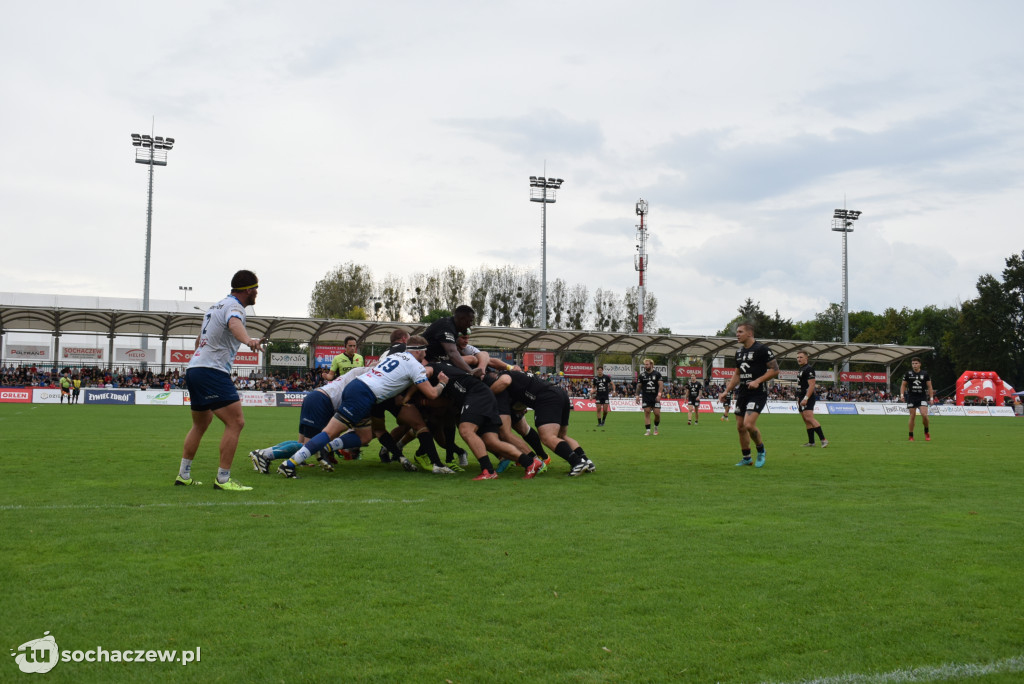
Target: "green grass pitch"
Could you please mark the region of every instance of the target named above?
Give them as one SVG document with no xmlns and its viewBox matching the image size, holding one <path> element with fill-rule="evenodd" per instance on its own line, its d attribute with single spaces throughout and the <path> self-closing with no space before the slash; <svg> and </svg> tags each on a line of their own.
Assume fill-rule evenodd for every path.
<svg viewBox="0 0 1024 684">
<path fill-rule="evenodd" d="M 644 437 L 641 413 L 614 413 L 600 430 L 592 413 L 574 414 L 570 428 L 599 468 L 594 474 L 568 479 L 564 462 L 529 482 L 514 468 L 494 482 L 471 482 L 477 467 L 457 476 L 433 476 L 379 463 L 374 442 L 360 461 L 341 463 L 333 474 L 305 468 L 299 481 L 253 473 L 247 451 L 295 436 L 299 409 L 248 409 L 233 473 L 252 493 L 213 491 L 219 423 L 210 428 L 192 473 L 207 484 L 199 488 L 172 487 L 189 418 L 188 408 L 25 405 L 1 404 L 0 409 L 0 520 L 0 574 L 5 582 L 0 633 L 11 651 L 49 630 L 61 649 L 202 649 L 199 663 L 60 663 L 40 681 L 668 682 L 795 682 L 854 674 L 868 675 L 958 664 L 1017 663 L 970 676 L 971 681 L 1010 682 L 1024 678 L 1024 468 L 1020 456 L 1024 420 L 1008 418 L 932 418 L 933 442 L 906 442 L 906 418 L 822 416 L 830 448 L 800 448 L 807 437 L 798 416 L 765 415 L 759 421 L 769 453 L 764 469 L 734 467 L 739 451 L 734 425 L 707 414 L 692 428 L 680 414 L 664 414 L 659 437 Z M 12 658 L 0 666 L 0 682 L 25 679 Z"/>
</svg>

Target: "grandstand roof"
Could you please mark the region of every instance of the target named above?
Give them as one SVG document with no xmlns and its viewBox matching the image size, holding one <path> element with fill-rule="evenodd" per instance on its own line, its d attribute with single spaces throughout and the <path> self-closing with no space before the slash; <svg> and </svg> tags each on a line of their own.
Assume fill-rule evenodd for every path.
<svg viewBox="0 0 1024 684">
<path fill-rule="evenodd" d="M 513 351 L 589 352 L 599 354 L 656 355 L 713 357 L 727 354 L 738 345 L 734 338 L 698 335 L 672 335 L 491 327 L 474 327 L 471 333 L 471 341 L 476 347 Z M 0 298 L 0 334 L 15 332 L 83 333 L 122 336 L 195 337 L 199 332 L 204 312 L 196 311 L 193 303 L 188 311 L 150 311 L 50 306 L 6 306 Z M 399 326 L 414 334 L 423 332 L 427 325 L 396 322 L 295 318 L 249 315 L 246 321 L 250 334 L 272 339 L 286 339 L 317 343 L 342 340 L 348 336 L 355 336 L 361 344 L 388 345 L 390 333 Z M 807 350 L 815 361 L 833 363 L 868 363 L 886 365 L 932 351 L 933 347 L 898 345 L 850 344 L 792 340 L 760 340 L 771 345 L 777 356 L 790 359 L 800 350 Z"/>
</svg>

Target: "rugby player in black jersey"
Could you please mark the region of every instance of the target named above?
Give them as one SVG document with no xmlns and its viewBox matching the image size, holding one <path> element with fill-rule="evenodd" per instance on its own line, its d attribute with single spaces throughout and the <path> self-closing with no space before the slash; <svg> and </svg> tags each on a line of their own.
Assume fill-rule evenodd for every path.
<svg viewBox="0 0 1024 684">
<path fill-rule="evenodd" d="M 693 377 L 686 386 L 687 398 L 689 409 L 688 425 L 692 424 L 699 424 L 699 418 L 700 398 L 703 391 L 703 386 L 701 382 Z"/>
<path fill-rule="evenodd" d="M 614 383 L 610 377 L 604 374 L 603 366 L 597 367 L 597 374 L 593 380 L 593 388 L 595 395 L 595 403 L 597 414 L 597 425 L 603 428 L 610 406 L 610 393 L 614 391 L 615 387 Z"/>
<path fill-rule="evenodd" d="M 911 370 L 907 372 L 901 385 L 900 394 L 901 400 L 906 400 L 909 413 L 909 441 L 914 441 L 914 428 L 916 413 L 920 411 L 925 434 L 925 441 L 930 441 L 928 407 L 929 401 L 934 401 L 934 390 L 928 372 L 923 370 L 921 361 L 917 356 L 911 359 Z"/>
<path fill-rule="evenodd" d="M 756 422 L 767 401 L 768 396 L 766 383 L 778 375 L 778 364 L 771 349 L 754 338 L 755 331 L 753 323 L 744 322 L 737 325 L 736 336 L 741 346 L 736 352 L 736 371 L 719 397 L 719 401 L 726 401 L 729 394 L 734 388 L 738 389 L 735 409 L 736 423 L 743 459 L 735 465 L 763 467 L 766 459 L 766 450 Z M 754 443 L 757 453 L 756 463 L 751 460 L 750 442 Z"/>
<path fill-rule="evenodd" d="M 659 371 L 654 370 L 654 363 L 652 359 L 648 358 L 643 360 L 644 368 L 638 375 L 637 384 L 637 402 L 641 404 L 644 413 L 645 431 L 645 436 L 651 435 L 651 412 L 654 412 L 654 423 L 653 434 L 657 437 L 661 411 L 660 400 L 662 395 L 664 384 L 662 376 Z"/>
<path fill-rule="evenodd" d="M 534 409 L 534 422 L 543 444 L 570 464 L 569 476 L 574 477 L 596 470 L 596 466 L 587 456 L 577 441 L 567 435 L 567 429 L 571 408 L 570 400 L 565 389 L 542 381 L 530 373 L 515 370 L 506 372 L 512 379 L 506 390 L 513 405 L 517 403 L 525 405 Z"/>
<path fill-rule="evenodd" d="M 814 408 L 816 401 L 816 376 L 814 368 L 810 363 L 808 353 L 800 350 L 797 354 L 797 361 L 800 367 L 798 375 L 798 398 L 799 408 L 806 430 L 808 441 L 802 446 L 807 447 L 815 447 L 815 433 L 820 438 L 822 448 L 828 447 L 829 441 L 825 438 L 820 424 L 814 416 Z"/>
</svg>

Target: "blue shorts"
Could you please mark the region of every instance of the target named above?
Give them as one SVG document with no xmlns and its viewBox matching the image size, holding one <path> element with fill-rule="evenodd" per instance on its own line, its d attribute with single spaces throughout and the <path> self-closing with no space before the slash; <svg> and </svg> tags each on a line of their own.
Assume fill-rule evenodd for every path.
<svg viewBox="0 0 1024 684">
<path fill-rule="evenodd" d="M 190 406 L 192 411 L 199 411 L 216 410 L 239 401 L 239 396 L 229 374 L 210 368 L 199 367 L 186 369 L 185 383 L 190 395 Z"/>
<path fill-rule="evenodd" d="M 324 392 L 315 390 L 308 393 L 302 402 L 299 424 L 299 433 L 308 438 L 314 437 L 325 428 L 334 414 L 334 407 L 330 397 Z"/>
<path fill-rule="evenodd" d="M 348 383 L 343 392 L 341 405 L 334 417 L 350 428 L 364 427 L 370 424 L 369 420 L 373 407 L 376 403 L 376 397 L 370 388 L 364 383 L 357 379 Z"/>
</svg>

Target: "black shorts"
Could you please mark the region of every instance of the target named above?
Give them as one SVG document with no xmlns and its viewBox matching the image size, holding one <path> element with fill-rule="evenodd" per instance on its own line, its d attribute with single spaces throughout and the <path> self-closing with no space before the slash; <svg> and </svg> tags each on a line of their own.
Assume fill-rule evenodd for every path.
<svg viewBox="0 0 1024 684">
<path fill-rule="evenodd" d="M 457 420 L 458 424 L 471 423 L 477 426 L 479 434 L 490 432 L 498 432 L 502 424 L 498 413 L 496 397 L 488 387 L 479 384 L 472 387 L 465 395 Z"/>
<path fill-rule="evenodd" d="M 494 395 L 499 416 L 506 416 L 504 415 L 512 416 L 513 414 L 510 397 L 507 391 L 502 391 L 495 395 Z"/>
<path fill-rule="evenodd" d="M 741 395 L 737 396 L 736 407 L 734 413 L 738 416 L 743 416 L 747 413 L 762 413 L 768 400 L 767 392 L 755 394 Z"/>
<path fill-rule="evenodd" d="M 571 404 L 567 392 L 562 388 L 552 386 L 538 394 L 533 408 L 535 415 L 534 422 L 537 427 L 555 423 L 563 427 L 568 426 L 571 408 Z"/>
<path fill-rule="evenodd" d="M 917 396 L 911 395 L 907 397 L 907 408 L 911 409 L 928 408 L 928 403 L 926 396 Z"/>
<path fill-rule="evenodd" d="M 642 395 L 642 408 L 647 408 L 656 409 L 660 410 L 661 407 L 660 402 L 657 398 L 657 395 Z"/>
<path fill-rule="evenodd" d="M 609 404 L 609 393 L 597 393 L 595 399 L 595 403 L 600 405 Z"/>
<path fill-rule="evenodd" d="M 691 398 L 688 400 L 688 404 L 696 408 L 699 408 L 700 402 L 699 396 L 698 398 Z"/>
<path fill-rule="evenodd" d="M 386 412 L 391 413 L 396 419 L 401 409 L 395 402 L 395 397 L 390 397 L 382 402 L 374 404 L 371 410 L 371 418 L 384 419 L 386 416 Z"/>
<path fill-rule="evenodd" d="M 801 405 L 800 410 L 801 412 L 808 411 L 813 411 L 815 405 L 817 400 L 815 395 L 807 399 L 805 404 Z"/>
</svg>

